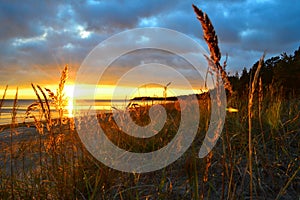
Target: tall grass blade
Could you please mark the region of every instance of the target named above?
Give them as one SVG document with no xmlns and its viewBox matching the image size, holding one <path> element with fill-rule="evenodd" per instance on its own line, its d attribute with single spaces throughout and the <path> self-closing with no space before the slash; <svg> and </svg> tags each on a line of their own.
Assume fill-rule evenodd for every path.
<svg viewBox="0 0 300 200">
<path fill-rule="evenodd" d="M 6 85 L 2 98 L 0 102 L 0 117 L 1 115 L 1 111 L 4 101 L 8 87 L 8 85 Z"/>
<path fill-rule="evenodd" d="M 17 124 L 16 120 L 17 110 L 17 105 L 18 93 L 18 89 L 17 87 L 13 104 L 12 113 L 12 119 L 10 127 L 10 169 L 11 187 L 11 191 L 12 199 L 14 199 L 14 172 L 13 159 L 14 161 L 13 154 L 14 151 L 13 146 L 13 134 L 17 135 L 16 134 L 16 132 L 15 128 Z"/>
<path fill-rule="evenodd" d="M 194 5 L 192 5 L 195 13 L 196 13 L 197 17 L 197 18 L 200 22 L 201 23 L 204 35 L 203 37 L 207 44 L 210 52 L 210 56 L 212 60 L 220 72 L 222 78 L 224 83 L 224 87 L 232 94 L 232 87 L 227 75 L 227 74 L 225 70 L 226 62 L 225 60 L 225 65 L 223 68 L 220 63 L 221 55 L 221 53 L 218 44 L 218 38 L 215 31 L 214 27 L 211 22 L 207 14 Z"/>
<path fill-rule="evenodd" d="M 32 82 L 31 85 L 38 99 L 38 101 L 41 107 L 43 114 L 47 113 L 46 112 L 45 107 L 44 109 L 44 104 L 36 88 Z"/>
<path fill-rule="evenodd" d="M 261 57 L 252 82 L 251 85 L 249 92 L 248 105 L 248 142 L 249 152 L 248 154 L 249 158 L 248 163 L 250 178 L 250 182 L 249 186 L 250 192 L 250 199 L 252 200 L 253 198 L 253 181 L 252 162 L 252 153 L 253 149 L 252 144 L 252 118 L 253 114 L 252 112 L 253 100 L 257 83 L 258 81 L 260 71 L 264 62 L 265 52 L 262 57 Z"/>
<path fill-rule="evenodd" d="M 46 106 L 45 113 L 44 113 L 47 123 L 47 129 L 50 130 L 52 125 L 51 118 L 51 111 L 49 103 L 46 95 L 42 88 L 38 85 L 37 86 L 38 90 L 39 89 L 43 96 L 45 101 Z"/>
</svg>

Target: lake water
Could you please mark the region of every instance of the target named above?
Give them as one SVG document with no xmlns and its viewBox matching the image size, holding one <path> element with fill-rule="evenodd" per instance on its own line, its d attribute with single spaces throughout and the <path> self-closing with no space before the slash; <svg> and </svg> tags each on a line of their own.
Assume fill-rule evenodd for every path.
<svg viewBox="0 0 300 200">
<path fill-rule="evenodd" d="M 129 102 L 128 100 L 112 100 L 114 101 L 108 100 L 80 100 L 72 106 L 72 102 L 68 103 L 70 105 L 65 107 L 64 114 L 67 117 L 72 117 L 72 113 L 75 110 L 80 112 L 87 113 L 93 110 L 93 111 L 109 113 L 114 109 L 124 110 L 127 106 Z M 32 122 L 34 119 L 26 118 L 26 111 L 29 105 L 37 101 L 35 100 L 26 99 L 22 99 L 17 101 L 17 114 L 16 118 L 18 123 L 28 122 Z M 13 104 L 14 100 L 10 99 L 5 99 L 0 112 L 0 125 L 11 124 L 12 118 L 12 114 Z M 146 104 L 150 105 L 154 103 L 161 103 L 161 101 L 149 101 L 137 101 L 133 102 L 142 105 Z M 58 113 L 56 112 L 54 107 L 51 107 L 52 117 L 54 118 L 58 116 Z M 38 116 L 39 112 L 36 111 L 32 113 Z"/>
<path fill-rule="evenodd" d="M 77 108 L 84 112 L 85 111 L 87 112 L 92 109 L 102 112 L 111 112 L 113 108 L 114 109 L 125 109 L 128 104 L 128 101 L 122 100 L 115 100 L 112 102 L 109 100 L 81 100 L 73 106 L 78 105 Z M 13 104 L 14 100 L 6 99 L 5 99 L 1 109 L 0 112 L 0 125 L 9 124 L 11 124 L 12 118 L 12 114 Z M 24 121 L 29 122 L 33 120 L 28 118 L 25 120 L 27 107 L 37 101 L 35 100 L 26 99 L 22 99 L 17 101 L 17 123 L 23 123 Z M 72 114 L 72 109 L 74 109 L 72 105 L 70 106 L 66 106 L 64 113 L 65 116 L 71 116 Z M 53 117 L 59 116 L 58 115 L 57 111 L 56 113 L 54 107 L 51 108 L 51 109 Z M 34 114 L 38 115 L 38 111 L 35 111 Z"/>
</svg>

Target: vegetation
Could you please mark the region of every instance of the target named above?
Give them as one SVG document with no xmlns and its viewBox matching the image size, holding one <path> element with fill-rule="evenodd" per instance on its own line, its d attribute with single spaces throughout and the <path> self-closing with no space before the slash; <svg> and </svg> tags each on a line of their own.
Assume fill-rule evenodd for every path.
<svg viewBox="0 0 300 200">
<path fill-rule="evenodd" d="M 57 94 L 32 83 L 32 87 L 37 97 L 37 102 L 28 107 L 27 114 L 35 121 L 24 126 L 15 123 L 17 111 L 18 90 L 15 97 L 12 114 L 12 122 L 10 127 L 3 126 L 0 130 L 0 143 L 1 147 L 0 158 L 0 199 L 205 199 L 297 199 L 300 195 L 300 171 L 299 155 L 300 147 L 300 92 L 298 87 L 300 74 L 300 47 L 291 57 L 285 54 L 263 61 L 263 57 L 248 72 L 245 68 L 241 75 L 227 76 L 225 69 L 226 63 L 222 67 L 219 62 L 221 57 L 216 35 L 213 27 L 207 15 L 194 6 L 195 12 L 203 27 L 205 37 L 211 53 L 211 58 L 217 68 L 209 69 L 220 74 L 228 90 L 228 106 L 238 109 L 238 112 L 227 113 L 225 124 L 221 137 L 212 151 L 203 159 L 198 158 L 198 152 L 210 122 L 210 100 L 208 92 L 197 96 L 201 115 L 200 122 L 196 139 L 186 153 L 178 160 L 164 169 L 148 173 L 141 174 L 120 172 L 107 167 L 93 158 L 82 144 L 73 125 L 72 119 L 64 118 L 63 109 L 66 99 L 63 94 L 64 86 L 67 76 L 67 66 L 63 70 Z M 135 152 L 148 152 L 159 149 L 168 143 L 177 132 L 180 121 L 180 112 L 176 103 L 161 104 L 166 108 L 168 120 L 164 127 L 155 137 L 141 140 L 128 136 L 118 128 L 111 114 L 102 113 L 98 115 L 99 123 L 106 133 L 110 140 L 120 147 Z M 149 122 L 149 108 L 145 106 L 131 110 L 131 116 L 136 123 L 143 125 Z M 89 126 L 89 117 L 81 118 L 80 126 Z M 58 118 L 53 117 L 52 110 L 53 105 L 59 114 Z M 184 109 L 190 109 L 188 98 Z M 0 105 L 0 111 L 5 96 L 4 92 Z"/>
<path fill-rule="evenodd" d="M 300 77 L 300 45 L 298 50 L 294 51 L 294 55 L 287 55 L 285 52 L 278 56 L 270 58 L 263 63 L 260 72 L 260 76 L 262 80 L 263 92 L 270 92 L 270 90 L 275 89 L 281 92 L 282 96 L 288 99 L 299 96 L 300 92 L 300 81 L 298 77 Z M 240 76 L 237 72 L 234 76 L 228 76 L 234 90 L 240 98 L 248 94 L 249 82 L 251 80 L 253 80 L 254 73 L 257 69 L 259 61 L 248 70 L 244 68 Z"/>
</svg>

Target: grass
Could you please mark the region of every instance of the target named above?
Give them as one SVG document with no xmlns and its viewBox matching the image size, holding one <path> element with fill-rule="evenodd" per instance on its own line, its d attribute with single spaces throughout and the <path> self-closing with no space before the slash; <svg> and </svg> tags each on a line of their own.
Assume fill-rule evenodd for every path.
<svg viewBox="0 0 300 200">
<path fill-rule="evenodd" d="M 292 100 L 288 102 L 280 97 L 280 92 L 267 93 L 262 101 L 262 112 L 261 119 L 263 127 L 263 135 L 260 127 L 258 111 L 258 102 L 253 97 L 251 133 L 253 154 L 252 173 L 248 167 L 249 163 L 249 142 L 247 138 L 249 127 L 245 126 L 248 122 L 248 109 L 247 104 L 248 98 L 238 99 L 233 95 L 229 100 L 230 105 L 238 109 L 238 113 L 228 113 L 223 133 L 221 138 L 211 153 L 203 159 L 199 159 L 197 154 L 209 122 L 209 112 L 207 106 L 211 102 L 206 95 L 199 99 L 199 104 L 202 115 L 197 137 L 192 146 L 181 158 L 169 166 L 161 170 L 144 174 L 132 174 L 115 171 L 101 164 L 89 154 L 81 143 L 74 129 L 70 128 L 70 123 L 65 119 L 62 127 L 58 124 L 49 126 L 50 120 L 37 119 L 35 123 L 36 128 L 30 127 L 20 127 L 12 125 L 11 129 L 5 129 L 2 133 L 2 138 L 9 131 L 11 140 L 1 139 L 1 167 L 0 198 L 30 199 L 34 197 L 38 199 L 160 199 L 197 199 L 201 198 L 218 199 L 245 199 L 250 198 L 251 194 L 249 189 L 252 175 L 252 182 L 253 198 L 289 199 L 299 197 L 299 173 L 299 118 L 300 102 Z M 176 134 L 180 114 L 173 104 L 165 104 L 170 119 L 158 137 L 150 138 L 147 142 L 130 137 L 120 131 L 109 114 L 99 114 L 99 122 L 110 139 L 120 147 L 136 152 L 143 152 L 161 148 L 172 138 L 172 134 Z M 148 119 L 146 107 L 142 107 L 132 113 L 132 118 L 138 123 L 144 123 Z M 270 104 L 268 98 L 274 98 L 274 94 L 279 99 Z M 88 125 L 88 119 L 82 121 L 82 125 Z M 274 110 L 279 104 L 281 109 Z M 265 140 L 265 145 L 261 142 Z M 298 112 L 293 109 L 297 108 Z"/>
<path fill-rule="evenodd" d="M 253 198 L 253 180 L 252 161 L 252 150 L 253 152 L 252 145 L 252 117 L 253 113 L 252 111 L 254 94 L 255 94 L 256 87 L 258 80 L 260 70 L 263 64 L 265 55 L 263 55 L 262 58 L 261 58 L 255 73 L 254 78 L 251 84 L 251 87 L 249 91 L 248 111 L 248 140 L 249 152 L 249 156 L 248 160 L 249 164 L 250 184 L 249 183 L 250 191 L 250 199 L 252 200 Z"/>
<path fill-rule="evenodd" d="M 231 90 L 230 83 L 225 84 L 229 93 L 227 101 L 229 107 L 237 108 L 238 112 L 227 112 L 226 120 L 222 134 L 216 145 L 208 155 L 202 159 L 198 158 L 198 153 L 209 124 L 211 101 L 208 94 L 199 95 L 198 99 L 201 116 L 196 138 L 191 146 L 183 156 L 169 166 L 157 171 L 141 174 L 120 172 L 107 167 L 93 158 L 81 142 L 76 131 L 79 127 L 74 128 L 72 119 L 64 117 L 63 108 L 66 100 L 63 93 L 68 71 L 67 65 L 63 70 L 58 89 L 58 93 L 54 94 L 51 90 L 32 84 L 33 89 L 38 101 L 28 107 L 27 114 L 35 121 L 24 126 L 16 124 L 18 93 L 17 89 L 13 106 L 11 126 L 0 127 L 0 143 L 1 147 L 0 160 L 0 199 L 132 199 L 296 199 L 300 197 L 299 159 L 300 139 L 300 106 L 299 97 L 284 98 L 280 89 L 272 86 L 263 94 L 262 86 L 259 82 L 259 67 L 249 88 L 249 95 L 240 96 Z M 174 136 L 177 132 L 181 113 L 176 103 L 167 103 L 162 103 L 167 112 L 167 122 L 159 133 L 154 137 L 142 140 L 129 136 L 120 130 L 113 119 L 111 114 L 99 113 L 98 119 L 101 126 L 110 140 L 121 148 L 134 152 L 150 152 L 166 145 Z M 205 38 L 208 43 L 215 69 L 210 69 L 220 74 L 224 82 L 228 81 L 224 67 L 219 64 L 221 55 L 214 29 L 207 15 L 194 6 L 195 12 L 203 27 Z M 131 117 L 138 124 L 143 125 L 149 123 L 149 107 L 143 106 L 131 111 Z M 51 104 L 60 113 L 58 119 L 52 117 Z M 89 117 L 81 118 L 80 126 L 89 126 Z M 190 109 L 188 100 L 186 100 L 186 109 Z M 0 111 L 5 95 L 5 91 L 0 106 Z"/>
</svg>

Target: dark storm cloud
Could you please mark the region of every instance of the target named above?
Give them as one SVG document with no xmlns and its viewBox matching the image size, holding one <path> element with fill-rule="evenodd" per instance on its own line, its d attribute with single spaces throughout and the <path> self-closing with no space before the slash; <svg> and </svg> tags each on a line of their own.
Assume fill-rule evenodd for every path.
<svg viewBox="0 0 300 200">
<path fill-rule="evenodd" d="M 242 30 L 240 30 L 240 37 L 243 45 L 242 48 L 248 50 L 261 50 L 265 49 L 271 53 L 274 53 L 287 48 L 294 44 L 299 43 L 300 29 L 298 28 L 299 24 L 298 14 L 300 10 L 300 5 L 299 1 L 295 1 L 292 3 L 283 2 L 279 3 L 281 1 L 276 1 L 273 3 L 268 3 L 261 5 L 257 4 L 251 5 L 251 10 L 250 8 L 245 21 L 246 27 Z"/>
<path fill-rule="evenodd" d="M 141 19 L 157 15 L 162 12 L 170 12 L 177 5 L 177 1 L 162 2 L 158 0 L 148 1 L 140 1 L 136 0 L 132 1 L 121 1 L 114 0 L 110 1 L 81 1 L 72 5 L 75 11 L 79 20 L 87 25 L 87 29 L 93 31 L 104 33 L 111 33 L 117 31 L 131 28 L 135 28 Z"/>
<path fill-rule="evenodd" d="M 1 76 L 0 84 L 5 84 L 14 71 L 7 68 L 18 69 L 29 76 L 32 74 L 31 66 L 39 66 L 42 70 L 49 71 L 54 70 L 49 66 L 55 66 L 61 62 L 73 62 L 78 67 L 88 53 L 99 43 L 113 34 L 133 28 L 155 26 L 173 29 L 188 35 L 206 47 L 202 39 L 202 33 L 201 26 L 196 18 L 191 6 L 192 2 L 208 14 L 214 25 L 219 38 L 222 54 L 229 53 L 228 70 L 233 71 L 240 70 L 244 67 L 251 67 L 259 58 L 265 49 L 269 55 L 277 55 L 283 52 L 291 53 L 298 48 L 300 39 L 299 17 L 300 9 L 300 2 L 295 0 L 284 1 L 278 0 L 238 0 L 224 1 L 220 0 L 204 1 L 161 1 L 157 0 L 149 1 L 119 1 L 115 0 L 105 1 L 88 0 L 74 1 L 0 1 L 0 8 L 0 64 Z M 160 38 L 162 42 L 166 42 L 168 38 Z M 121 45 L 131 45 L 126 41 Z"/>
<path fill-rule="evenodd" d="M 4 40 L 15 37 L 19 37 L 23 38 L 32 37 L 42 34 L 43 32 L 44 25 L 56 24 L 58 22 L 54 22 L 56 17 L 57 9 L 60 4 L 54 1 L 38 1 L 31 0 L 27 1 L 2 1 L 0 5 L 0 24 L 1 22 L 0 40 Z"/>
</svg>

